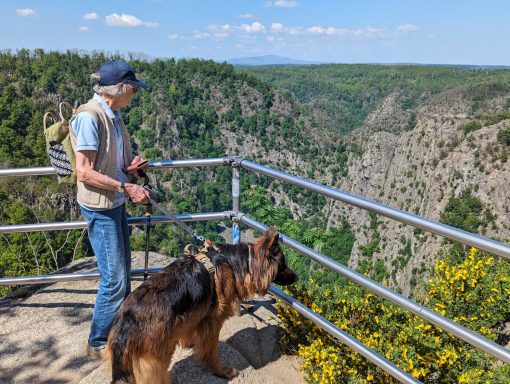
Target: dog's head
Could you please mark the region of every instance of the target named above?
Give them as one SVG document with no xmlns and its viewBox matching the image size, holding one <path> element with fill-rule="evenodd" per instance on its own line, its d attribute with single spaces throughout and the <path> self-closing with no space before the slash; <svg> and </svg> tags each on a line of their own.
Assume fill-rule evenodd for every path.
<svg viewBox="0 0 510 384">
<path fill-rule="evenodd" d="M 273 226 L 262 235 L 262 236 L 258 238 L 255 244 L 256 250 L 258 247 L 258 252 L 259 266 L 263 268 L 264 264 L 268 265 L 268 270 L 271 274 L 269 283 L 273 282 L 279 285 L 283 285 L 285 286 L 290 285 L 297 281 L 297 276 L 294 271 L 287 266 L 283 252 L 278 241 L 279 235 L 275 228 Z M 262 274 L 265 272 L 261 271 L 259 272 Z"/>
</svg>

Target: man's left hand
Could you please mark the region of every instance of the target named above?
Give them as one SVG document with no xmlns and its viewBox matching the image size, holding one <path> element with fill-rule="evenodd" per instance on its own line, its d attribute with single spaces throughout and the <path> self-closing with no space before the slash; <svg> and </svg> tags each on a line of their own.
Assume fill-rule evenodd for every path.
<svg viewBox="0 0 510 384">
<path fill-rule="evenodd" d="M 136 176 L 138 173 L 138 171 L 143 171 L 141 172 L 146 173 L 148 168 L 148 160 L 144 159 L 138 155 L 136 155 L 133 159 L 130 165 L 126 168 L 126 172 L 135 174 Z"/>
</svg>

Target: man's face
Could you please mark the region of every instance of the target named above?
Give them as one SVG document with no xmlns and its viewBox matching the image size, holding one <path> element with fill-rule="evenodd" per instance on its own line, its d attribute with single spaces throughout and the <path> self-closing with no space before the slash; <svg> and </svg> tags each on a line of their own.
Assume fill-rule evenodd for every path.
<svg viewBox="0 0 510 384">
<path fill-rule="evenodd" d="M 123 108 L 127 106 L 132 98 L 136 93 L 138 89 L 139 88 L 134 85 L 130 84 L 127 84 L 128 91 L 123 95 L 118 97 L 118 103 L 119 107 L 117 108 Z"/>
</svg>

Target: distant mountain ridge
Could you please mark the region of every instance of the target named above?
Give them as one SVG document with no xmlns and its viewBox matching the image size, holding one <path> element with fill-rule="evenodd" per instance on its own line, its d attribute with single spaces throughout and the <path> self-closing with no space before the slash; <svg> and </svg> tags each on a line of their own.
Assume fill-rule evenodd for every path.
<svg viewBox="0 0 510 384">
<path fill-rule="evenodd" d="M 280 56 L 276 55 L 265 55 L 263 56 L 259 56 L 239 58 L 234 58 L 227 60 L 227 63 L 231 64 L 235 66 L 252 66 L 275 65 L 307 65 L 320 64 L 320 62 L 308 61 L 290 58 Z"/>
<path fill-rule="evenodd" d="M 499 65 L 479 64 L 481 65 L 473 64 L 453 64 L 437 63 L 433 64 L 427 63 L 410 63 L 401 62 L 397 63 L 370 63 L 374 65 L 399 66 L 411 66 L 434 67 L 456 68 L 467 69 L 480 69 L 489 70 L 506 69 L 510 69 L 510 66 L 506 65 Z"/>
<path fill-rule="evenodd" d="M 282 65 L 307 65 L 330 64 L 347 64 L 345 63 L 340 63 L 321 61 L 310 61 L 291 58 L 275 55 L 262 55 L 264 56 L 259 56 L 236 58 L 226 60 L 227 63 L 236 66 L 249 66 Z M 357 64 L 364 65 L 401 66 L 443 67 L 450 68 L 473 69 L 495 70 L 502 69 L 510 69 L 509 65 L 467 64 L 430 63 L 410 62 L 401 62 L 387 63 L 372 62 L 368 63 L 350 63 L 356 65 Z"/>
</svg>

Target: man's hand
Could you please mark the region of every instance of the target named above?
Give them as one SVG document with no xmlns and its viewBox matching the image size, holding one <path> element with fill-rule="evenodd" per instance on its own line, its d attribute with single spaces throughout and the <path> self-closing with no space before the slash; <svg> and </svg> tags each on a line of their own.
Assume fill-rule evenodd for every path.
<svg viewBox="0 0 510 384">
<path fill-rule="evenodd" d="M 149 201 L 149 192 L 144 189 L 143 187 L 136 184 L 128 183 L 124 185 L 126 193 L 129 197 L 134 203 L 142 204 L 146 205 Z"/>
<path fill-rule="evenodd" d="M 140 170 L 144 173 L 146 173 L 148 168 L 148 160 L 144 159 L 138 155 L 136 155 L 133 159 L 130 165 L 128 166 L 126 170 L 128 173 L 132 173 L 136 175 L 137 175 L 139 170 Z"/>
</svg>

